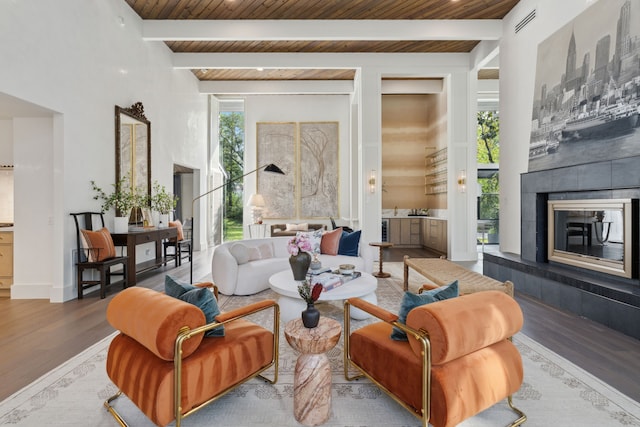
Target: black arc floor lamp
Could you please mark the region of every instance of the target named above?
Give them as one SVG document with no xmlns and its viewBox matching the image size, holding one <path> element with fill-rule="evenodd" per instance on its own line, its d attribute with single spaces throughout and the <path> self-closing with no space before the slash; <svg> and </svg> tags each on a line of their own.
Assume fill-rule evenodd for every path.
<svg viewBox="0 0 640 427">
<path fill-rule="evenodd" d="M 241 176 L 227 181 L 223 184 L 200 195 L 193 199 L 192 204 L 192 213 L 193 217 L 192 224 L 192 240 L 194 235 L 195 230 L 196 218 L 195 203 L 200 199 L 224 187 L 229 184 L 239 180 L 245 177 L 262 169 L 266 172 L 268 172 L 282 175 L 286 175 L 279 167 L 272 163 L 265 165 L 261 166 Z M 193 240 L 190 246 L 190 283 L 193 283 L 193 251 L 194 243 Z"/>
</svg>

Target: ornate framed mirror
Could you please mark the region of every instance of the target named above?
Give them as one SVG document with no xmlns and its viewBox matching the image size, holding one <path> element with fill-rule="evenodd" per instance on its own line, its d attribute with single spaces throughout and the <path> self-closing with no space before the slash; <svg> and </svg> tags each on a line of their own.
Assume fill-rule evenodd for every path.
<svg viewBox="0 0 640 427">
<path fill-rule="evenodd" d="M 151 125 L 149 120 L 145 117 L 144 108 L 141 102 L 137 102 L 129 108 L 123 108 L 116 105 L 115 110 L 116 159 L 116 183 L 129 174 L 132 189 L 145 188 L 148 196 L 151 196 Z"/>
</svg>

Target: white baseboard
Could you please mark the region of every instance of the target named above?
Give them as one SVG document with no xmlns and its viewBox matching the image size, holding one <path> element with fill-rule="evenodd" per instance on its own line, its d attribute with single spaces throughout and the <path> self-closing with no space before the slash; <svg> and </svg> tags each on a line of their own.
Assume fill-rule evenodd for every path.
<svg viewBox="0 0 640 427">
<path fill-rule="evenodd" d="M 24 284 L 14 283 L 11 287 L 11 299 L 45 299 L 50 300 L 51 296 L 52 284 L 38 283 Z"/>
</svg>

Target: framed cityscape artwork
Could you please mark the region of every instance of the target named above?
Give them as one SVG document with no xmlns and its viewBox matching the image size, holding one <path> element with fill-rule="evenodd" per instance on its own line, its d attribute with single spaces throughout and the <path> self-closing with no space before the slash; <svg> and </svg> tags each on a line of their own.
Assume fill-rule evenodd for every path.
<svg viewBox="0 0 640 427">
<path fill-rule="evenodd" d="M 529 171 L 544 170 L 640 155 L 640 53 L 640 2 L 627 0 L 602 0 L 595 3 L 540 44 L 538 48 L 532 122 L 529 150 Z"/>
</svg>

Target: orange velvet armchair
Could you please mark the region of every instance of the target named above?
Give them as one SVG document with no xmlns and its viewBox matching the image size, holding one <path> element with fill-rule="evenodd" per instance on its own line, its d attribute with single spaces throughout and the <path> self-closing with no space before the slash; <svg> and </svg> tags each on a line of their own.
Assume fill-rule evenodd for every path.
<svg viewBox="0 0 640 427">
<path fill-rule="evenodd" d="M 509 338 L 522 328 L 523 317 L 520 307 L 513 298 L 500 291 L 485 291 L 436 302 L 414 308 L 408 313 L 406 325 L 399 323 L 397 315 L 358 298 L 345 300 L 344 371 L 346 380 L 353 380 L 364 375 L 422 421 L 424 426 L 452 427 L 505 399 L 518 418 L 510 425 L 517 426 L 527 420 L 525 414 L 514 406 L 511 397 L 521 386 L 523 379 L 522 357 Z M 350 306 L 364 310 L 382 321 L 350 331 Z M 390 338 L 393 325 L 407 333 L 409 341 L 395 341 Z M 349 376 L 350 367 L 356 367 L 359 375 Z"/>
<path fill-rule="evenodd" d="M 176 427 L 180 427 L 182 419 L 214 401 L 249 379 L 259 376 L 271 383 L 277 382 L 278 366 L 279 307 L 274 300 L 265 300 L 219 314 L 212 323 L 207 324 L 202 310 L 196 306 L 150 289 L 133 287 L 118 293 L 107 306 L 107 318 L 111 325 L 120 332 L 112 341 L 108 349 L 106 369 L 109 377 L 120 390 L 103 404 L 122 426 L 127 426 L 124 420 L 112 405 L 113 401 L 124 393 L 155 425 L 164 426 L 175 420 Z M 273 311 L 273 329 L 269 330 L 242 318 L 269 308 Z M 224 325 L 224 337 L 204 337 L 204 333 Z M 272 380 L 260 375 L 273 365 L 275 369 Z"/>
</svg>

